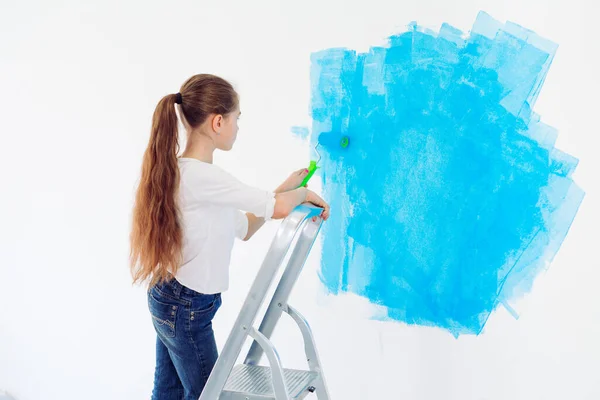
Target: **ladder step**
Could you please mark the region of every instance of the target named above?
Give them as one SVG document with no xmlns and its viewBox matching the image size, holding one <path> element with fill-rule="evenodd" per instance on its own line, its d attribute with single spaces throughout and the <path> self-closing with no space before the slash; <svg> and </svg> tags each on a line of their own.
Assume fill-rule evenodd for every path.
<svg viewBox="0 0 600 400">
<path fill-rule="evenodd" d="M 266 366 L 239 364 L 234 366 L 222 393 L 220 399 L 235 400 L 233 399 L 268 400 L 275 400 L 272 384 L 271 368 Z M 309 389 L 311 384 L 318 376 L 318 372 L 289 369 L 284 368 L 283 371 L 286 384 L 290 398 L 294 400 L 300 400 L 310 393 Z"/>
</svg>

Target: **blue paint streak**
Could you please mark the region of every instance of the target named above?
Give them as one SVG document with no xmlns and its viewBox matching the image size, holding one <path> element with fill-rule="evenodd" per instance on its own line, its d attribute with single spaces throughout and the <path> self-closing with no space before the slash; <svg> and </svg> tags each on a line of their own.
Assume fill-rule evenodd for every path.
<svg viewBox="0 0 600 400">
<path fill-rule="evenodd" d="M 480 334 L 493 309 L 503 304 L 515 315 L 509 302 L 529 291 L 536 275 L 550 263 L 565 238 L 585 193 L 570 179 L 578 160 L 554 148 L 557 130 L 542 123 L 532 109 L 558 46 L 513 23 L 502 24 L 481 12 L 467 38 L 458 30 L 444 23 L 437 35 L 411 23 L 408 31 L 391 37 L 387 47 L 372 47 L 366 54 L 343 48 L 330 49 L 312 54 L 312 145 L 321 144 L 323 193 L 331 205 L 331 219 L 323 226 L 323 250 L 320 278 L 331 293 L 352 292 L 388 308 L 388 318 L 412 324 L 440 327 L 454 334 Z M 342 148 L 339 142 L 344 135 L 350 137 L 350 147 Z"/>
<path fill-rule="evenodd" d="M 309 130 L 307 127 L 295 126 L 291 128 L 292 133 L 297 137 L 304 140 L 309 138 Z"/>
</svg>

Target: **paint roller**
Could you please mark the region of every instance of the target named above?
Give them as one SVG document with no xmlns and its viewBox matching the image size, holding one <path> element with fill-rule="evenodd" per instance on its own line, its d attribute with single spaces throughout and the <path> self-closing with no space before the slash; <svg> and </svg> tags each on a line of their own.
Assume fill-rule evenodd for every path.
<svg viewBox="0 0 600 400">
<path fill-rule="evenodd" d="M 313 175 L 315 171 L 319 168 L 318 164 L 321 158 L 320 153 L 316 150 L 320 143 L 317 143 L 314 149 L 318 156 L 318 160 L 311 160 L 309 164 L 308 171 L 309 171 L 307 175 L 302 182 L 300 186 L 302 187 L 307 185 L 308 182 Z M 349 145 L 349 137 L 344 135 L 341 139 L 339 144 L 341 148 L 346 149 Z"/>
</svg>

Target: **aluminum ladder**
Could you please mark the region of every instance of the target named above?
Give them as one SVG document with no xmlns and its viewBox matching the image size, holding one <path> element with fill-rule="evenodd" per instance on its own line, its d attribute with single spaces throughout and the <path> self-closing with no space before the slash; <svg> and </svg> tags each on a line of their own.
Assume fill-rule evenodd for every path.
<svg viewBox="0 0 600 400">
<path fill-rule="evenodd" d="M 302 399 L 314 392 L 319 400 L 329 400 L 330 398 L 312 334 L 307 322 L 301 314 L 287 303 L 289 296 L 306 260 L 322 224 L 320 216 L 322 208 L 307 204 L 302 204 L 294 209 L 282 222 L 268 251 L 224 346 L 211 373 L 199 400 L 291 400 Z M 270 339 L 272 333 L 280 317 L 285 312 L 297 323 L 303 338 L 308 370 L 299 370 L 283 368 L 280 358 Z M 286 267 L 274 292 L 259 328 L 253 326 L 262 305 L 282 263 L 295 238 L 297 238 Z M 243 363 L 235 365 L 247 337 L 252 338 L 253 342 Z M 264 351 L 270 366 L 258 365 Z"/>
</svg>

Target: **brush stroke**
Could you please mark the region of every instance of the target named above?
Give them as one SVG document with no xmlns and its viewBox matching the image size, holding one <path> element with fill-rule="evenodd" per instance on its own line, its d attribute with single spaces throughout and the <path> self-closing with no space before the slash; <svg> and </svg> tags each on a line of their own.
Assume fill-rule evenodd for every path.
<svg viewBox="0 0 600 400">
<path fill-rule="evenodd" d="M 295 126 L 291 128 L 291 130 L 292 134 L 297 137 L 304 140 L 308 139 L 309 135 L 309 129 L 306 127 L 299 126 Z"/>
<path fill-rule="evenodd" d="M 490 314 L 501 304 L 516 315 L 509 302 L 529 292 L 536 276 L 549 265 L 568 232 L 585 193 L 571 179 L 579 160 L 554 148 L 557 130 L 543 123 L 532 110 L 558 46 L 513 23 L 502 24 L 481 11 L 469 36 L 445 23 L 437 34 L 412 23 L 407 31 L 390 37 L 386 47 L 372 47 L 366 54 L 343 48 L 326 49 L 311 55 L 311 144 L 320 146 L 323 194 L 331 206 L 331 217 L 323 227 L 323 250 L 319 276 L 329 293 L 353 292 L 387 308 L 387 318 L 412 324 L 442 328 L 455 335 L 481 333 Z M 343 149 L 339 141 L 346 135 L 351 142 Z"/>
</svg>

